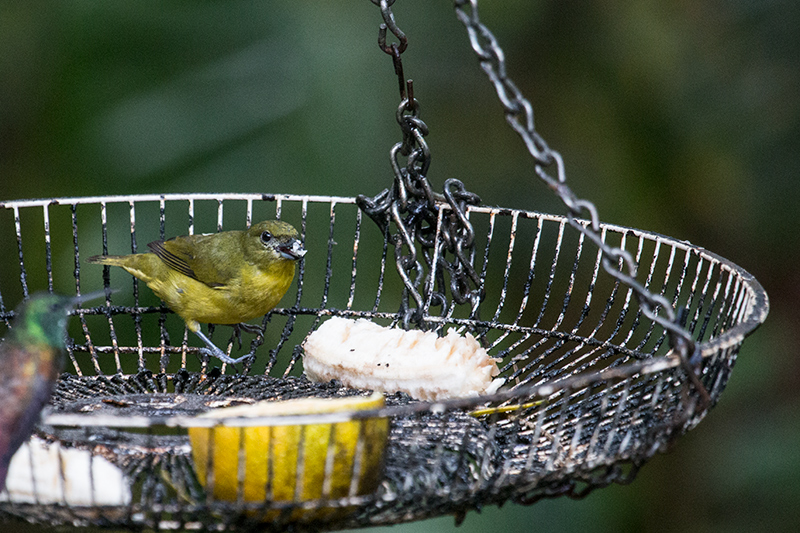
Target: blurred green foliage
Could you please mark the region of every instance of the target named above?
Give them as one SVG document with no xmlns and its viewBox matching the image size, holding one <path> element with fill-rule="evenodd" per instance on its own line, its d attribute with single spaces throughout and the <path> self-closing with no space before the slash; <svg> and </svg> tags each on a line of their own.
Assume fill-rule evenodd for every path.
<svg viewBox="0 0 800 533">
<path fill-rule="evenodd" d="M 569 181 L 577 193 L 596 202 L 603 221 L 647 229 L 694 242 L 736 262 L 754 274 L 771 295 L 772 312 L 766 324 L 746 343 L 726 394 L 708 418 L 667 455 L 656 457 L 630 486 L 605 488 L 582 501 L 551 500 L 527 508 L 510 504 L 469 514 L 460 531 L 793 531 L 800 522 L 800 357 L 800 279 L 797 212 L 800 207 L 800 4 L 791 0 L 584 2 L 485 0 L 480 13 L 506 50 L 510 74 L 533 103 L 540 132 L 565 158 Z M 222 1 L 59 2 L 37 1 L 0 3 L 0 199 L 169 192 L 259 192 L 340 195 L 374 194 L 391 183 L 388 148 L 401 137 L 393 116 L 399 99 L 390 59 L 375 47 L 380 13 L 370 2 Z M 438 188 L 447 177 L 459 177 L 488 204 L 562 213 L 562 206 L 535 178 L 523 146 L 508 127 L 448 2 L 399 0 L 393 9 L 411 43 L 402 58 L 430 130 L 431 182 Z M 452 531 L 452 517 L 393 527 L 391 532 Z M 0 250 L 17 253 L 13 235 L 0 235 Z M 15 280 L 0 270 L 3 288 Z"/>
</svg>

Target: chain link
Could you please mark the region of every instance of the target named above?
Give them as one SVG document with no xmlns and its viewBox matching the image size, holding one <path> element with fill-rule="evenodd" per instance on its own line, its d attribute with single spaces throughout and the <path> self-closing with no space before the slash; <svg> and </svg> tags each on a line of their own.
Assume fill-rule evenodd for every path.
<svg viewBox="0 0 800 533">
<path fill-rule="evenodd" d="M 466 214 L 467 206 L 480 204 L 480 197 L 466 190 L 462 182 L 456 179 L 445 180 L 443 193 L 434 192 L 427 178 L 431 157 L 427 141 L 428 127 L 421 119 L 419 102 L 414 98 L 413 81 L 405 78 L 401 57 L 408 45 L 408 39 L 396 23 L 391 8 L 395 0 L 370 0 L 380 8 L 384 22 L 379 27 L 378 44 L 381 50 L 391 56 L 398 82 L 401 101 L 396 112 L 396 119 L 401 129 L 403 139 L 390 149 L 390 161 L 394 176 L 394 185 L 373 197 L 358 195 L 356 204 L 375 221 L 394 246 L 396 267 L 404 285 L 400 311 L 406 329 L 412 322 L 422 329 L 427 329 L 426 319 L 432 307 L 440 307 L 442 316 L 450 310 L 447 288 L 456 304 L 470 303 L 470 317 L 477 319 L 479 304 L 483 295 L 481 280 L 474 268 L 474 230 Z M 396 38 L 397 42 L 387 44 L 388 31 Z"/>
<path fill-rule="evenodd" d="M 430 306 L 441 306 L 443 315 L 448 311 L 447 286 L 456 304 L 471 303 L 471 317 L 477 318 L 479 304 L 483 297 L 483 285 L 474 268 L 474 231 L 466 215 L 467 206 L 479 204 L 480 198 L 466 190 L 462 182 L 455 179 L 445 180 L 444 194 L 433 192 L 427 177 L 431 156 L 425 137 L 428 133 L 427 125 L 419 118 L 419 103 L 414 97 L 412 80 L 404 78 L 401 56 L 408 46 L 408 38 L 397 25 L 391 7 L 396 0 L 371 0 L 381 11 L 384 23 L 380 25 L 378 43 L 382 51 L 391 56 L 398 81 L 401 100 L 396 116 L 404 138 L 390 149 L 390 159 L 395 178 L 393 187 L 371 198 L 360 194 L 356 200 L 360 208 L 376 222 L 395 247 L 396 266 L 405 286 L 400 310 L 406 327 L 413 321 L 423 329 Z M 637 263 L 628 251 L 608 244 L 601 238 L 598 213 L 593 203 L 576 195 L 567 184 L 562 156 L 550 147 L 535 129 L 533 107 L 507 75 L 504 54 L 495 37 L 478 17 L 477 0 L 454 0 L 455 13 L 467 30 L 470 42 L 504 109 L 507 122 L 521 138 L 535 162 L 535 172 L 559 197 L 566 207 L 569 224 L 596 244 L 603 251 L 602 266 L 607 273 L 633 290 L 643 314 L 666 330 L 673 350 L 680 356 L 689 377 L 707 405 L 710 397 L 697 376 L 700 369 L 701 355 L 695 342 L 682 325 L 683 313 L 676 313 L 665 296 L 650 293 L 637 279 Z M 387 44 L 387 31 L 397 38 L 397 43 Z M 431 272 L 421 292 L 419 288 L 426 271 Z M 439 217 L 440 207 L 448 206 L 447 216 Z M 397 233 L 391 234 L 392 223 Z M 449 285 L 444 277 L 449 274 Z"/>
<path fill-rule="evenodd" d="M 477 0 L 453 0 L 456 15 L 466 28 L 472 48 L 478 57 L 482 68 L 493 85 L 505 112 L 506 119 L 510 125 L 520 136 L 535 162 L 535 172 L 559 197 L 567 208 L 568 222 L 598 246 L 603 252 L 602 266 L 608 274 L 632 288 L 636 296 L 642 313 L 665 329 L 668 333 L 673 350 L 680 356 L 690 380 L 701 395 L 705 404 L 711 399 L 697 376 L 700 369 L 701 354 L 690 334 L 681 324 L 682 317 L 677 316 L 669 301 L 664 296 L 651 293 L 637 280 L 637 265 L 631 254 L 623 249 L 610 246 L 600 236 L 599 218 L 596 207 L 590 201 L 578 198 L 567 184 L 563 160 L 559 153 L 551 149 L 535 129 L 532 106 L 507 75 L 504 54 L 495 37 L 480 20 L 478 15 Z M 588 219 L 588 224 L 578 221 L 578 216 Z"/>
</svg>

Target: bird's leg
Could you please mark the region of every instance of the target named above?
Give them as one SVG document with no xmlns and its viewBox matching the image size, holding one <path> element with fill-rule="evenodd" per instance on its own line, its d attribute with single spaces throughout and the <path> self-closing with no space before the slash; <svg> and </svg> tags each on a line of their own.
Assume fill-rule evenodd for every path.
<svg viewBox="0 0 800 533">
<path fill-rule="evenodd" d="M 207 348 L 201 348 L 201 352 L 216 357 L 225 363 L 230 364 L 236 364 L 241 362 L 244 360 L 254 356 L 254 354 L 247 354 L 239 358 L 235 359 L 232 358 L 215 345 L 212 342 L 209 338 L 205 336 L 200 329 L 195 332 L 201 340 L 205 343 Z"/>
</svg>

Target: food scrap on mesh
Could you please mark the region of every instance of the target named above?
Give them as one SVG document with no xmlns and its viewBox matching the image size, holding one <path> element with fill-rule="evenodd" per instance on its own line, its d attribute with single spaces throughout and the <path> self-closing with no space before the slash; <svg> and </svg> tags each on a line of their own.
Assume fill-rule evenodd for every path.
<svg viewBox="0 0 800 533">
<path fill-rule="evenodd" d="M 503 378 L 494 379 L 499 372 L 496 362 L 471 334 L 460 335 L 451 329 L 444 337 L 438 337 L 435 333 L 384 327 L 364 319 L 352 320 L 334 316 L 308 336 L 304 344 L 304 372 L 311 381 L 326 382 L 335 379 L 350 387 L 386 392 L 402 391 L 419 400 L 432 401 L 494 393 L 505 382 Z"/>
</svg>

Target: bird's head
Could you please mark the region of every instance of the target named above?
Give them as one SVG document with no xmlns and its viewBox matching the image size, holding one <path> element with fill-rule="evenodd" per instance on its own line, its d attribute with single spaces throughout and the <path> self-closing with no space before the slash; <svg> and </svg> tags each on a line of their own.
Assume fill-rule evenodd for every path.
<svg viewBox="0 0 800 533">
<path fill-rule="evenodd" d="M 245 234 L 246 243 L 245 248 L 262 262 L 287 261 L 298 261 L 305 255 L 306 251 L 299 239 L 299 235 L 295 228 L 286 222 L 278 221 L 264 221 L 252 226 Z"/>
<path fill-rule="evenodd" d="M 16 317 L 10 333 L 18 339 L 27 343 L 62 349 L 65 347 L 65 330 L 69 312 L 82 298 L 79 298 L 47 293 L 37 293 L 18 306 L 15 313 Z"/>
</svg>

